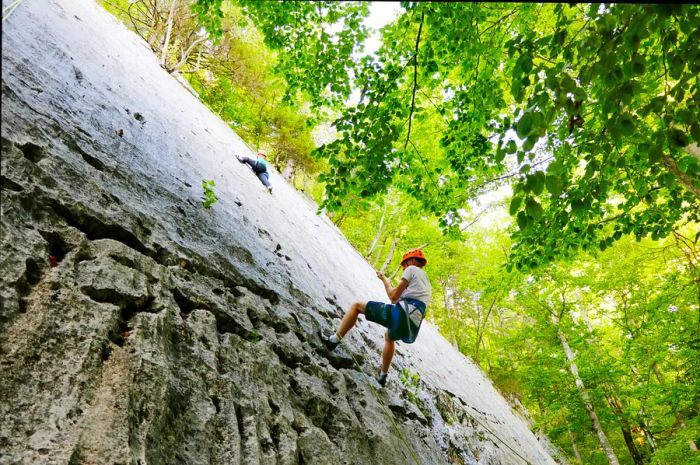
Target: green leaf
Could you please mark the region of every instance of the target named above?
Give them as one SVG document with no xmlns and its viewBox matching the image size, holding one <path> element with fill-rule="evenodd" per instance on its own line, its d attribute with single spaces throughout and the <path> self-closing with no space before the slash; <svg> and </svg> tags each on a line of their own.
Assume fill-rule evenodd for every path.
<svg viewBox="0 0 700 465">
<path fill-rule="evenodd" d="M 638 55 L 632 65 L 632 68 L 635 75 L 642 75 L 644 74 L 646 70 L 646 66 L 643 57 L 639 56 Z"/>
<path fill-rule="evenodd" d="M 537 195 L 541 194 L 543 192 L 545 184 L 545 175 L 543 171 L 538 171 L 533 174 L 527 176 L 527 183 L 530 188 L 530 191 Z"/>
<path fill-rule="evenodd" d="M 568 92 L 572 92 L 576 89 L 577 85 L 575 81 L 567 74 L 564 74 L 561 79 L 560 84 L 561 88 L 565 91 Z"/>
<path fill-rule="evenodd" d="M 527 151 L 527 152 L 531 151 L 534 147 L 537 140 L 537 138 L 531 136 L 526 139 L 523 145 L 523 150 Z"/>
<path fill-rule="evenodd" d="M 524 199 L 520 196 L 514 196 L 511 201 L 509 211 L 510 215 L 513 216 L 518 212 L 523 200 Z"/>
<path fill-rule="evenodd" d="M 510 90 L 516 102 L 522 102 L 524 95 L 524 87 L 522 82 L 518 79 L 513 79 Z"/>
<path fill-rule="evenodd" d="M 625 114 L 620 117 L 619 123 L 619 127 L 621 132 L 624 136 L 631 136 L 635 131 L 635 124 L 634 120 L 632 116 L 628 114 Z"/>
<path fill-rule="evenodd" d="M 685 147 L 689 144 L 689 140 L 687 135 L 682 131 L 678 129 L 672 128 L 669 132 L 669 141 L 673 147 Z"/>
<path fill-rule="evenodd" d="M 663 157 L 662 147 L 656 145 L 655 146 L 647 148 L 647 153 L 649 164 L 653 165 L 660 162 Z M 639 154 L 643 156 L 643 150 Z"/>
<path fill-rule="evenodd" d="M 700 125 L 696 122 L 691 124 L 691 127 L 690 132 L 692 137 L 695 141 L 696 143 L 700 144 Z"/>
<path fill-rule="evenodd" d="M 583 201 L 579 199 L 572 199 L 570 202 L 571 208 L 573 213 L 578 213 L 584 210 L 585 209 L 585 205 Z"/>
<path fill-rule="evenodd" d="M 674 79 L 678 79 L 680 78 L 685 66 L 685 61 L 680 55 L 676 54 L 671 59 L 669 63 L 669 75 Z"/>
<path fill-rule="evenodd" d="M 676 176 L 668 172 L 664 172 L 660 177 L 659 180 L 662 185 L 668 188 L 674 187 L 677 183 L 677 181 Z"/>
<path fill-rule="evenodd" d="M 517 223 L 520 230 L 524 230 L 528 227 L 529 223 L 529 217 L 522 211 L 517 214 L 516 220 L 517 218 Z"/>
<path fill-rule="evenodd" d="M 556 160 L 553 161 L 548 164 L 547 169 L 547 173 L 554 175 L 556 174 L 560 174 L 562 171 L 562 166 L 560 162 Z"/>
<path fill-rule="evenodd" d="M 210 208 L 218 200 L 212 188 L 216 185 L 213 180 L 207 181 L 202 179 L 202 185 L 204 193 L 204 198 L 203 196 L 202 201 L 204 208 Z"/>
<path fill-rule="evenodd" d="M 540 204 L 539 204 L 535 199 L 531 198 L 527 200 L 526 209 L 527 214 L 535 220 L 539 220 L 543 214 L 543 210 Z"/>
<path fill-rule="evenodd" d="M 537 111 L 538 112 L 533 112 L 532 117 L 532 130 L 531 134 L 536 134 L 534 135 L 540 136 L 544 135 L 546 131 L 546 124 L 544 116 L 541 112 Z"/>
<path fill-rule="evenodd" d="M 547 174 L 545 178 L 545 184 L 547 189 L 553 197 L 559 197 L 562 192 L 562 186 L 561 179 L 558 175 Z"/>
<path fill-rule="evenodd" d="M 498 163 L 502 162 L 505 158 L 506 152 L 503 148 L 498 148 L 495 154 L 495 161 Z"/>
<path fill-rule="evenodd" d="M 520 119 L 516 124 L 516 131 L 518 135 L 521 139 L 525 139 L 532 131 L 532 113 L 526 112 Z"/>
<path fill-rule="evenodd" d="M 690 156 L 684 156 L 678 163 L 678 168 L 682 173 L 689 174 L 696 174 L 699 163 L 694 157 Z"/>
</svg>

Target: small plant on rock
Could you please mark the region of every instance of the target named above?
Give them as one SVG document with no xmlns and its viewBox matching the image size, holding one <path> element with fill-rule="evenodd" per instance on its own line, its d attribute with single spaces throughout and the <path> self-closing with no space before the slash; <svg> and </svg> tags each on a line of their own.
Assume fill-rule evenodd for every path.
<svg viewBox="0 0 700 465">
<path fill-rule="evenodd" d="M 202 185 L 204 193 L 204 197 L 202 199 L 203 204 L 204 208 L 210 208 L 218 200 L 214 192 L 213 188 L 215 184 L 214 180 L 205 181 L 207 180 L 202 180 Z"/>
<path fill-rule="evenodd" d="M 263 338 L 261 334 L 259 333 L 257 329 L 253 329 L 253 330 L 248 340 L 253 343 L 255 343 L 259 342 Z"/>
<path fill-rule="evenodd" d="M 417 399 L 418 388 L 420 381 L 420 375 L 414 372 L 408 368 L 404 368 L 401 372 L 400 377 L 400 382 L 404 385 L 406 394 L 408 398 L 408 400 L 415 404 L 417 403 L 418 397 Z"/>
</svg>

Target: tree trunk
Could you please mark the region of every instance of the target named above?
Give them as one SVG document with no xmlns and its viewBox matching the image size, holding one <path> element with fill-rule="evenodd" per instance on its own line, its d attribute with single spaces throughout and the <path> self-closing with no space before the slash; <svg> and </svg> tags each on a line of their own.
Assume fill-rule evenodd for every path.
<svg viewBox="0 0 700 465">
<path fill-rule="evenodd" d="M 389 278 L 389 279 L 393 281 L 394 277 L 396 277 L 401 268 L 399 265 L 394 271 Z"/>
<path fill-rule="evenodd" d="M 288 158 L 284 169 L 282 173 L 282 177 L 289 182 L 291 181 L 294 170 L 294 161 L 291 157 L 289 158 Z"/>
<path fill-rule="evenodd" d="M 480 366 L 480 349 L 483 345 L 485 347 L 483 342 L 483 338 L 488 320 L 494 308 L 500 293 L 498 291 L 494 296 L 494 297 L 486 313 L 482 320 L 481 315 L 477 323 L 477 330 L 475 348 L 475 363 Z"/>
<path fill-rule="evenodd" d="M 342 213 L 336 217 L 335 215 L 332 219 L 332 220 L 336 227 L 339 227 L 347 215 L 347 212 L 344 212 Z"/>
<path fill-rule="evenodd" d="M 639 451 L 634 441 L 630 425 L 626 418 L 620 401 L 617 397 L 610 395 L 606 396 L 606 398 L 614 414 L 617 416 L 624 439 L 631 456 L 636 465 L 643 465 L 645 461 Z"/>
<path fill-rule="evenodd" d="M 450 278 L 448 275 L 448 278 L 444 280 L 440 279 L 442 285 L 443 295 L 443 301 L 446 313 L 447 333 L 449 337 L 449 341 L 453 347 L 457 348 L 458 347 L 454 329 L 455 322 L 454 322 L 451 314 L 450 313 L 450 300 L 448 296 L 448 286 Z"/>
<path fill-rule="evenodd" d="M 639 423 L 647 439 L 652 455 L 656 450 L 656 445 L 655 438 L 653 434 L 649 429 L 643 419 L 644 414 L 642 409 L 639 416 Z"/>
<path fill-rule="evenodd" d="M 204 42 L 209 37 L 204 36 L 194 41 L 186 50 L 181 50 L 181 57 L 180 61 L 169 69 L 171 73 L 179 71 L 181 67 L 182 67 L 186 64 L 188 60 L 190 55 L 197 45 Z"/>
<path fill-rule="evenodd" d="M 368 251 L 366 252 L 365 256 L 368 260 L 369 259 L 381 236 L 382 232 L 383 224 L 385 217 L 386 209 L 386 205 L 382 213 L 382 214 L 377 231 L 377 232 L 371 245 Z"/>
<path fill-rule="evenodd" d="M 602 449 L 609 461 L 610 465 L 619 465 L 619 462 L 612 447 L 609 442 L 603 430 L 590 398 L 589 394 L 579 374 L 574 355 L 563 332 L 559 328 L 559 321 L 557 316 L 553 314 L 552 319 L 554 324 L 557 329 L 557 334 L 569 363 L 569 368 L 575 380 L 575 383 L 578 389 L 585 407 L 590 418 Z"/>
<path fill-rule="evenodd" d="M 569 430 L 568 433 L 569 438 L 571 442 L 573 454 L 578 463 L 583 464 L 583 461 L 580 454 L 575 438 L 574 434 Z"/>
<path fill-rule="evenodd" d="M 387 240 L 389 238 L 385 237 L 384 237 L 378 248 L 376 249 L 375 253 L 375 257 L 372 265 L 374 269 L 378 269 L 379 262 Z"/>
<path fill-rule="evenodd" d="M 166 34 L 164 40 L 162 49 L 160 62 L 161 66 L 165 67 L 167 56 L 167 52 L 169 45 L 174 19 L 175 5 L 176 7 L 177 0 L 172 0 L 171 4 L 168 18 Z"/>
<path fill-rule="evenodd" d="M 658 381 L 661 386 L 665 386 L 665 379 L 663 375 L 659 369 L 657 363 L 653 361 L 651 367 Z M 679 412 L 674 409 L 674 414 L 681 428 L 686 428 L 686 424 L 684 418 Z M 694 451 L 698 451 L 698 447 L 696 443 L 691 439 L 689 439 L 689 446 L 690 450 Z"/>
<path fill-rule="evenodd" d="M 537 400 L 539 411 L 541 416 L 545 416 L 546 412 L 546 410 L 542 397 L 539 395 L 538 394 Z"/>
<path fill-rule="evenodd" d="M 387 257 L 380 271 L 381 273 L 385 273 L 388 266 L 393 258 L 394 251 L 396 246 L 397 240 L 396 238 L 393 238 L 393 240 Z"/>
<path fill-rule="evenodd" d="M 696 187 L 696 178 L 683 172 L 676 161 L 670 155 L 663 155 L 662 162 L 671 173 L 675 175 L 684 187 L 698 198 L 700 198 L 700 188 Z M 691 154 L 693 153 L 687 152 L 687 153 Z"/>
<path fill-rule="evenodd" d="M 160 17 L 158 9 L 154 2 L 151 12 L 151 22 L 149 26 L 148 32 L 149 36 L 147 42 L 155 54 L 156 50 L 155 44 L 157 40 L 159 35 L 156 30 Z M 131 9 L 136 3 L 130 3 L 129 8 L 129 14 L 135 29 L 137 29 L 134 20 L 133 16 L 131 14 Z"/>
<path fill-rule="evenodd" d="M 462 328 L 461 322 L 463 321 L 462 312 L 462 307 L 458 303 L 455 297 L 455 293 L 453 289 L 451 302 L 455 321 L 455 343 L 456 341 L 458 351 L 462 351 L 461 347 L 465 344 L 461 344 L 462 336 L 461 330 Z"/>
</svg>

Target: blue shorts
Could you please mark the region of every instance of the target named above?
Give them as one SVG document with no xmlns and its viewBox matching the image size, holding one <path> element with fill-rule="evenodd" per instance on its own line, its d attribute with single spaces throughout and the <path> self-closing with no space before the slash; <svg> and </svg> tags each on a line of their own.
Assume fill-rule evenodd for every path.
<svg viewBox="0 0 700 465">
<path fill-rule="evenodd" d="M 416 326 L 413 322 L 409 320 L 408 316 L 402 307 L 397 304 L 387 304 L 383 302 L 369 301 L 365 308 L 365 316 L 367 320 L 380 324 L 388 329 L 388 338 L 394 341 L 400 340 L 407 343 L 412 343 L 417 336 L 420 326 Z M 414 302 L 419 302 L 422 306 L 424 314 L 425 305 L 421 302 L 410 299 Z"/>
</svg>

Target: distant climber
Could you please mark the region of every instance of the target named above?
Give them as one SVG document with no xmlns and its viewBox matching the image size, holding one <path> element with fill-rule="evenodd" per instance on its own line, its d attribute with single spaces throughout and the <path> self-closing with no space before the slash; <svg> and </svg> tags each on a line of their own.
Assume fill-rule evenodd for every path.
<svg viewBox="0 0 700 465">
<path fill-rule="evenodd" d="M 387 304 L 373 301 L 353 303 L 345 314 L 336 333 L 328 336 L 320 328 L 318 333 L 326 348 L 330 351 L 334 350 L 348 331 L 354 326 L 360 313 L 364 313 L 367 320 L 375 322 L 387 328 L 382 356 L 382 364 L 376 379 L 382 387 L 386 385 L 388 371 L 393 358 L 395 347 L 395 341 L 400 340 L 406 343 L 413 343 L 417 337 L 427 306 L 431 299 L 432 289 L 428 278 L 423 268 L 427 264 L 427 260 L 421 249 L 413 249 L 403 255 L 401 263 L 403 273 L 400 282 L 396 287 L 392 287 L 391 283 L 380 271 L 375 274 L 384 283 L 385 289 L 391 303 Z"/>
<path fill-rule="evenodd" d="M 237 157 L 239 162 L 248 164 L 253 171 L 257 176 L 263 185 L 265 186 L 269 193 L 272 193 L 272 187 L 269 181 L 269 174 L 267 171 L 267 155 L 265 151 L 259 150 L 257 154 L 258 156 L 256 160 L 246 157 Z"/>
</svg>

